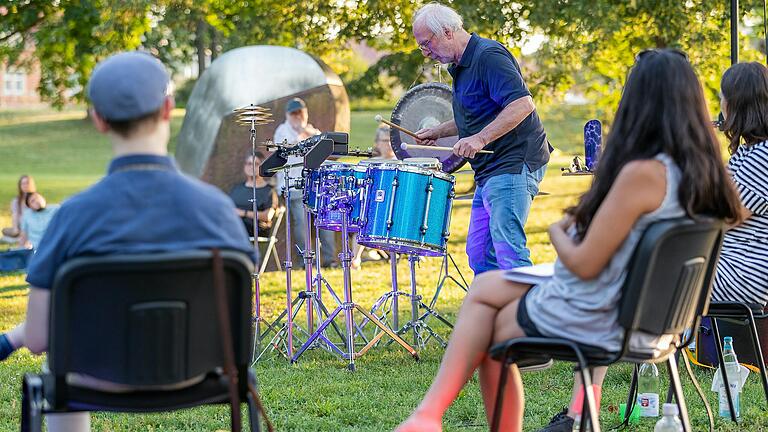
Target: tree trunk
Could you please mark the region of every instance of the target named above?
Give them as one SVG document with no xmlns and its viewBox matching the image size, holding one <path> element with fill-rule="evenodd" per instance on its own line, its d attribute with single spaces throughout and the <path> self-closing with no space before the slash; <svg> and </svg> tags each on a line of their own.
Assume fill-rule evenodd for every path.
<svg viewBox="0 0 768 432">
<path fill-rule="evenodd" d="M 206 48 L 205 39 L 206 29 L 207 25 L 203 19 L 199 19 L 197 22 L 195 34 L 195 42 L 197 54 L 198 70 L 198 77 L 202 76 L 203 73 L 206 67 Z"/>
<path fill-rule="evenodd" d="M 218 42 L 217 31 L 214 27 L 210 27 L 210 44 L 211 58 L 211 62 L 212 62 L 217 58 L 218 54 L 218 45 L 217 47 Z"/>
</svg>

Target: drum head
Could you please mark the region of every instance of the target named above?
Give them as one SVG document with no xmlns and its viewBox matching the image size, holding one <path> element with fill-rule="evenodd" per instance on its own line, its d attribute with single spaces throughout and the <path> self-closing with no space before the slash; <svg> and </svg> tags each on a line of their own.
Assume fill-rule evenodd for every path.
<svg viewBox="0 0 768 432">
<path fill-rule="evenodd" d="M 426 127 L 432 127 L 446 121 L 453 120 L 452 99 L 452 90 L 447 84 L 433 82 L 419 85 L 407 91 L 399 101 L 392 112 L 391 121 L 413 132 Z M 418 149 L 401 150 L 401 143 L 417 144 L 414 138 L 397 130 L 392 128 L 390 134 L 391 145 L 398 159 L 417 157 L 421 158 L 426 157 L 437 158 L 442 164 L 442 171 L 449 173 L 456 171 L 466 163 L 465 159 L 450 152 Z M 458 140 L 457 136 L 440 138 L 437 142 L 438 146 L 451 148 Z"/>
</svg>

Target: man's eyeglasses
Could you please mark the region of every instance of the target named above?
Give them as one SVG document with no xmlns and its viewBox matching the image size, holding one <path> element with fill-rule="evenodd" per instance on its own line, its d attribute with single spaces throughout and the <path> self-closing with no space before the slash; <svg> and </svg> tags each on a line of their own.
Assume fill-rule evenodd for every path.
<svg viewBox="0 0 768 432">
<path fill-rule="evenodd" d="M 688 55 L 683 51 L 678 49 L 672 48 L 665 48 L 663 49 L 654 48 L 650 49 L 645 49 L 639 52 L 635 57 L 635 62 L 639 62 L 643 58 L 645 58 L 651 55 L 661 54 L 659 53 L 667 52 L 681 56 L 683 58 L 687 61 L 689 61 Z"/>
<path fill-rule="evenodd" d="M 427 52 L 427 51 L 431 52 L 430 44 L 435 37 L 436 35 L 433 33 L 431 37 L 426 41 L 417 45 L 422 52 Z"/>
</svg>

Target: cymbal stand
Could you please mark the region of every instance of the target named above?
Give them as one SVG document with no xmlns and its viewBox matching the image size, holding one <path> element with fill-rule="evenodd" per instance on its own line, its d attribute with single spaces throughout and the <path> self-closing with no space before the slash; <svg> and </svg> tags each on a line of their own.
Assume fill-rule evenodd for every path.
<svg viewBox="0 0 768 432">
<path fill-rule="evenodd" d="M 259 267 L 261 259 L 258 243 L 258 215 L 255 179 L 252 188 L 252 197 L 251 202 L 252 206 L 254 235 L 253 238 L 253 250 L 255 261 L 254 269 L 251 276 L 252 280 L 252 287 L 254 294 L 253 316 L 252 320 L 254 327 L 254 341 L 253 346 L 252 359 L 255 359 L 256 354 L 260 348 L 261 334 L 261 326 L 264 320 L 261 314 L 260 282 Z M 233 109 L 235 124 L 249 127 L 249 137 L 251 145 L 252 165 L 254 179 L 257 167 L 255 159 L 256 151 L 256 126 L 266 124 L 272 122 L 272 116 L 268 108 L 261 107 L 254 104 L 250 104 L 240 108 Z"/>
<path fill-rule="evenodd" d="M 351 210 L 351 201 L 353 197 L 353 191 L 342 188 L 330 200 L 332 206 L 337 206 L 341 213 L 342 229 L 342 251 L 340 255 L 343 274 L 344 302 L 331 312 L 328 317 L 308 339 L 291 360 L 294 363 L 317 339 L 321 339 L 338 354 L 347 361 L 347 368 L 351 371 L 355 370 L 355 359 L 362 356 L 386 334 L 399 344 L 418 360 L 418 353 L 401 338 L 362 307 L 352 301 L 350 264 L 352 256 L 349 245 L 349 234 L 348 217 Z M 357 310 L 381 330 L 370 342 L 362 348 L 360 352 L 355 352 L 354 338 L 356 333 L 353 315 L 353 310 Z M 345 351 L 341 351 L 335 344 L 326 338 L 324 331 L 342 311 L 344 315 L 346 331 Z M 339 181 L 339 186 L 343 186 L 343 176 Z"/>
<path fill-rule="evenodd" d="M 438 280 L 436 290 L 429 304 L 430 309 L 434 309 L 440 294 L 443 288 L 448 281 L 452 281 L 453 282 L 466 293 L 468 290 L 469 285 L 461 272 L 451 254 L 446 251 L 443 255 L 440 273 L 441 273 L 440 279 Z M 452 265 L 461 281 L 449 273 L 449 266 Z"/>
</svg>

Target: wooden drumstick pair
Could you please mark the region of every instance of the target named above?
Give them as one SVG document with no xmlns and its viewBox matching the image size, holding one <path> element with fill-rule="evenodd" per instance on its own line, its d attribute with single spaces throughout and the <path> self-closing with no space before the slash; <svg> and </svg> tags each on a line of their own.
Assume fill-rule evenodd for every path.
<svg viewBox="0 0 768 432">
<path fill-rule="evenodd" d="M 434 150 L 439 151 L 453 151 L 452 147 L 431 146 L 423 145 L 412 144 L 403 143 L 399 146 L 402 150 L 415 149 Z M 392 122 L 385 119 L 380 115 L 376 115 L 374 119 L 378 122 L 384 123 L 395 129 L 400 131 L 417 139 L 419 139 L 417 135 L 413 132 Z M 493 154 L 493 151 L 483 150 L 479 150 L 478 153 L 487 154 Z"/>
</svg>

